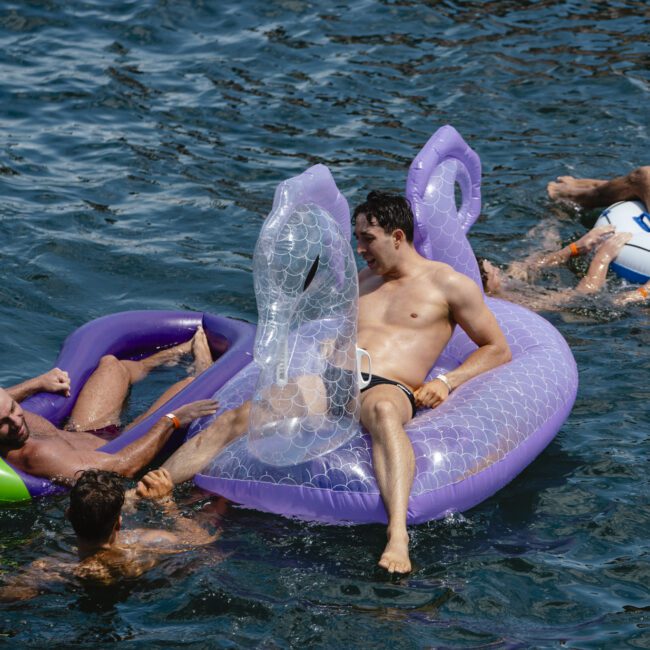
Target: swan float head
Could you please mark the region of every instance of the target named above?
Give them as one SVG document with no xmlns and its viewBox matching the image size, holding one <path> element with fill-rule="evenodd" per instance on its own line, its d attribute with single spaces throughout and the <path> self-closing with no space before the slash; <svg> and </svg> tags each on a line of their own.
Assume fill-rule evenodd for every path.
<svg viewBox="0 0 650 650">
<path fill-rule="evenodd" d="M 438 129 L 411 163 L 407 181 L 406 194 L 414 214 L 414 244 L 419 253 L 427 258 L 449 264 L 456 270 L 470 277 L 483 289 L 477 262 L 466 235 L 479 215 L 481 206 L 481 160 L 452 126 L 447 125 Z M 456 185 L 460 188 L 461 198 L 460 207 L 456 201 Z"/>
<path fill-rule="evenodd" d="M 338 446 L 358 430 L 358 379 L 356 359 L 356 332 L 358 289 L 356 265 L 349 241 L 349 221 L 346 231 L 331 215 L 326 202 L 304 201 L 309 193 L 290 188 L 282 191 L 260 233 L 254 255 L 254 279 L 259 318 L 254 354 L 260 373 L 252 404 L 248 437 L 249 449 L 259 458 L 272 465 L 291 465 L 316 457 Z"/>
</svg>

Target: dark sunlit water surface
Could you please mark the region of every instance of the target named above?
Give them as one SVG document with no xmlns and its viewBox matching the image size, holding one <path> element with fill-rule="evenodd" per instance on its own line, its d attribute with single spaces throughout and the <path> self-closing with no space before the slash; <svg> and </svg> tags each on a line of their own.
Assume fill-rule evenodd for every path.
<svg viewBox="0 0 650 650">
<path fill-rule="evenodd" d="M 648 162 L 650 101 L 650 11 L 646 2 L 457 2 L 373 1 L 321 4 L 305 1 L 36 0 L 0 3 L 0 384 L 9 384 L 50 367 L 65 336 L 87 320 L 116 311 L 140 308 L 196 309 L 256 320 L 250 261 L 260 223 L 270 207 L 276 184 L 316 162 L 326 163 L 352 205 L 374 187 L 402 190 L 410 160 L 438 126 L 451 122 L 482 157 L 484 178 L 482 216 L 471 234 L 476 251 L 502 263 L 521 257 L 540 243 L 525 234 L 541 220 L 568 241 L 595 218 L 548 202 L 544 186 L 558 174 L 606 177 Z M 385 536 L 382 527 L 323 527 L 233 508 L 221 518 L 222 538 L 207 548 L 169 557 L 143 577 L 105 590 L 67 581 L 45 585 L 31 601 L 0 604 L 0 644 L 9 647 L 109 646 L 120 641 L 130 647 L 385 647 L 389 648 L 460 647 L 650 647 L 650 571 L 648 310 L 640 306 L 615 312 L 605 300 L 547 315 L 568 339 L 580 368 L 580 390 L 574 411 L 550 447 L 508 487 L 467 514 L 412 528 L 414 572 L 401 580 L 389 580 L 374 569 Z M 0 568 L 6 581 L 36 558 L 57 554 L 70 559 L 74 540 L 64 519 L 65 497 L 0 512 Z M 189 489 L 178 492 L 188 513 L 213 505 L 190 502 Z M 147 508 L 133 517 L 142 526 L 151 515 Z M 568 270 L 557 277 L 568 285 L 577 280 Z M 621 284 L 610 277 L 608 292 Z"/>
</svg>

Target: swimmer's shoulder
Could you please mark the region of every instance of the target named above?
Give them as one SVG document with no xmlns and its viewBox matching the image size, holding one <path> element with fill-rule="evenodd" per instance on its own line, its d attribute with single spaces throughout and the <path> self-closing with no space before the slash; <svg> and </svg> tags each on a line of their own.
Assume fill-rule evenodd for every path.
<svg viewBox="0 0 650 650">
<path fill-rule="evenodd" d="M 175 533 L 160 529 L 132 529 L 121 534 L 121 542 L 133 548 L 137 547 L 144 548 L 169 547 L 168 546 L 178 545 L 179 539 Z"/>
</svg>

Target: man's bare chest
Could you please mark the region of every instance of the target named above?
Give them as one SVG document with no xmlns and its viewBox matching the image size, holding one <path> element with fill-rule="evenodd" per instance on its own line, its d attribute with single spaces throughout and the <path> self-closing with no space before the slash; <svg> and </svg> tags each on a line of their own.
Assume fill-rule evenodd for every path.
<svg viewBox="0 0 650 650">
<path fill-rule="evenodd" d="M 385 284 L 369 290 L 362 291 L 359 301 L 359 325 L 369 324 L 403 327 L 416 329 L 433 327 L 442 321 L 449 321 L 449 309 L 441 295 L 429 286 L 413 286 L 403 287 L 396 285 Z"/>
</svg>

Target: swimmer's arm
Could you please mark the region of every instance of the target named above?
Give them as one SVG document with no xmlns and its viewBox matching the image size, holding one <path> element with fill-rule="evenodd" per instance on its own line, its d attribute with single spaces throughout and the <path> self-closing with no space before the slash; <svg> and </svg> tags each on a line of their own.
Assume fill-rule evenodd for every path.
<svg viewBox="0 0 650 650">
<path fill-rule="evenodd" d="M 174 518 L 175 529 L 171 531 L 160 529 L 131 529 L 128 535 L 123 536 L 124 540 L 130 542 L 134 547 L 138 547 L 149 552 L 159 552 L 164 554 L 175 551 L 179 552 L 188 549 L 211 544 L 219 538 L 220 531 L 212 534 L 191 519 L 179 515 Z"/>
<path fill-rule="evenodd" d="M 452 390 L 476 376 L 509 361 L 511 357 L 511 352 L 505 337 L 494 316 L 485 303 L 481 292 L 477 285 L 465 275 L 452 271 L 444 280 L 441 287 L 446 296 L 452 318 L 468 335 L 478 347 L 459 367 L 446 374 Z M 416 390 L 414 394 L 418 404 L 434 408 L 447 398 L 450 392 L 444 382 L 438 379 L 434 379 Z"/>
<path fill-rule="evenodd" d="M 58 368 L 53 368 L 48 372 L 6 389 L 8 393 L 16 402 L 20 402 L 39 392 L 44 392 L 61 393 L 67 397 L 70 395 L 70 379 L 67 372 Z"/>
<path fill-rule="evenodd" d="M 32 562 L 18 574 L 9 578 L 10 579 L 0 586 L 0 602 L 11 602 L 21 600 L 27 600 L 38 596 L 49 584 L 66 580 L 61 572 L 62 566 L 60 563 L 55 563 L 45 557 Z"/>
<path fill-rule="evenodd" d="M 614 298 L 614 303 L 618 305 L 623 305 L 642 302 L 650 303 L 650 280 L 640 287 L 631 291 L 622 292 Z"/>
<path fill-rule="evenodd" d="M 615 227 L 611 225 L 603 225 L 591 230 L 574 242 L 556 251 L 545 253 L 536 253 L 529 256 L 521 262 L 514 264 L 523 266 L 527 268 L 536 269 L 555 267 L 565 263 L 573 256 L 586 254 L 590 252 L 614 233 Z"/>
<path fill-rule="evenodd" d="M 217 540 L 221 533 L 218 531 L 211 533 L 194 519 L 183 516 L 179 510 L 177 504 L 172 498 L 162 503 L 162 508 L 166 515 L 172 519 L 174 526 L 174 532 L 178 544 L 192 547 L 210 544 Z"/>
<path fill-rule="evenodd" d="M 601 289 L 605 283 L 606 278 L 610 263 L 615 259 L 625 244 L 631 239 L 632 235 L 629 233 L 620 232 L 615 234 L 601 244 L 597 250 L 590 264 L 589 269 L 576 288 L 576 292 L 585 294 L 594 293 Z"/>
<path fill-rule="evenodd" d="M 163 467 L 146 474 L 133 490 L 128 491 L 126 497 L 132 504 L 135 499 L 145 498 L 157 501 L 167 516 L 173 520 L 175 532 L 161 531 L 143 531 L 143 540 L 155 544 L 170 543 L 174 545 L 188 545 L 192 546 L 210 544 L 218 538 L 218 534 L 211 534 L 194 520 L 182 516 L 172 495 L 174 485 L 170 473 Z"/>
</svg>

